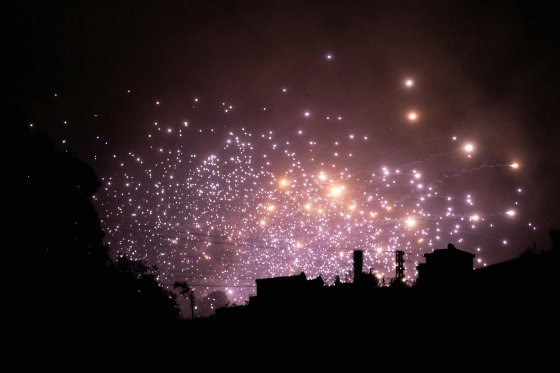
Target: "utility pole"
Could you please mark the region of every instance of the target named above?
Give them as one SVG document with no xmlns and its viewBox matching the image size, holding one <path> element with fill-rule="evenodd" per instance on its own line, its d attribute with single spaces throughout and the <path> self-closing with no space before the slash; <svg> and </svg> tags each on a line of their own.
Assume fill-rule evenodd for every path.
<svg viewBox="0 0 560 373">
<path fill-rule="evenodd" d="M 191 319 L 194 320 L 195 316 L 194 310 L 195 302 L 194 291 L 191 289 L 189 293 L 190 302 L 191 306 Z"/>
</svg>

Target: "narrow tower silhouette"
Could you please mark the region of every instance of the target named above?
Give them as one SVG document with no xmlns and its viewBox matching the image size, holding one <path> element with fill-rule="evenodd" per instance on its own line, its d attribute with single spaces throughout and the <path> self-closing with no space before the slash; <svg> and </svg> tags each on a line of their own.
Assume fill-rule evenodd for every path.
<svg viewBox="0 0 560 373">
<path fill-rule="evenodd" d="M 395 280 L 397 281 L 401 281 L 405 278 L 404 269 L 405 271 L 404 264 L 404 251 L 398 250 L 396 252 L 395 250 L 396 257 L 395 262 L 396 260 L 395 275 Z"/>
<path fill-rule="evenodd" d="M 354 279 L 354 283 L 358 283 L 361 281 L 363 274 L 363 251 L 361 250 L 354 250 L 353 253 L 353 261 Z"/>
</svg>

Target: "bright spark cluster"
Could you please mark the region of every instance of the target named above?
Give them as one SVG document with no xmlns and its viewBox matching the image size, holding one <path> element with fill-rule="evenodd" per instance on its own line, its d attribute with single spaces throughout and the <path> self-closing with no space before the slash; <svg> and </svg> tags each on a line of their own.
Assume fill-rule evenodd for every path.
<svg viewBox="0 0 560 373">
<path fill-rule="evenodd" d="M 317 156 L 328 147 L 294 134 L 294 138 L 284 138 L 271 131 L 256 133 L 243 130 L 220 133 L 213 130 L 197 130 L 188 126 L 167 128 L 155 123 L 147 137 L 146 153 L 115 157 L 117 173 L 104 179 L 104 194 L 98 197 L 111 246 L 129 255 L 157 265 L 162 271 L 162 282 L 184 275 L 208 290 L 215 288 L 225 289 L 233 301 L 241 301 L 254 290 L 252 286 L 256 278 L 295 274 L 303 271 L 310 276 L 322 275 L 329 282 L 337 275 L 345 276 L 351 267 L 351 251 L 358 248 L 365 250 L 365 262 L 380 278 L 392 277 L 394 270 L 394 250 L 403 250 L 408 254 L 407 279 L 412 280 L 422 254 L 451 242 L 461 244 L 467 235 L 490 226 L 482 209 L 476 207 L 474 193 L 462 198 L 449 197 L 436 181 L 426 180 L 420 168 L 373 166 L 368 170 L 353 170 L 334 152 L 328 161 Z M 171 139 L 188 134 L 192 136 L 212 137 L 221 144 L 212 154 L 204 156 L 190 152 L 182 146 L 167 146 Z M 367 137 L 349 137 L 355 153 L 359 153 L 359 145 L 367 146 Z M 516 211 L 507 207 L 502 214 L 506 218 L 516 217 Z M 461 149 L 470 155 L 475 149 L 469 142 Z M 486 264 L 478 251 L 478 266 Z"/>
<path fill-rule="evenodd" d="M 374 160 L 366 170 L 353 168 L 352 157 L 359 157 L 373 135 L 350 129 L 345 136 L 318 141 L 311 130 L 299 128 L 291 134 L 279 134 L 272 130 L 225 129 L 216 130 L 204 125 L 181 120 L 172 125 L 152 122 L 146 132 L 144 146 L 136 152 L 112 153 L 113 172 L 103 177 L 103 190 L 95 196 L 111 249 L 158 266 L 163 284 L 185 277 L 197 292 L 208 292 L 214 289 L 224 290 L 232 302 L 241 302 L 254 292 L 254 279 L 295 274 L 303 271 L 310 277 L 321 275 L 330 283 L 338 274 L 343 280 L 351 269 L 352 249 L 365 250 L 364 262 L 381 280 L 394 275 L 394 251 L 403 249 L 407 255 L 407 281 L 414 281 L 415 269 L 423 254 L 452 242 L 465 249 L 477 252 L 476 266 L 486 265 L 478 237 L 491 237 L 492 244 L 509 245 L 508 237 L 495 236 L 490 232 L 503 220 L 519 218 L 519 204 L 515 200 L 499 211 L 489 211 L 477 205 L 475 192 L 456 195 L 446 189 L 445 178 L 430 166 L 426 173 L 420 161 L 397 166 Z M 454 157 L 475 158 L 479 150 L 475 141 L 464 142 L 457 136 L 451 136 L 448 145 Z M 317 117 L 342 121 L 342 115 L 325 114 L 302 107 L 296 117 L 305 122 Z M 500 167 L 516 173 L 521 167 L 518 160 L 445 175 L 450 179 L 485 168 Z M 234 103 L 216 100 L 216 108 L 224 115 L 236 109 Z M 403 116 L 410 122 L 420 122 L 420 110 L 403 110 Z M 197 152 L 181 141 L 186 138 L 192 143 L 211 143 Z M 416 87 L 414 79 L 405 78 L 402 89 L 410 90 Z M 203 101 L 203 97 L 192 97 L 193 109 Z M 277 93 L 288 95 L 288 87 L 277 87 Z M 325 59 L 334 64 L 333 54 L 327 53 Z M 159 108 L 163 102 L 156 98 L 152 103 Z M 520 194 L 523 188 L 511 186 Z M 528 223 L 529 229 L 536 230 L 535 225 Z M 432 180 L 425 175 L 438 175 Z M 108 143 L 97 136 L 96 141 Z M 255 109 L 266 111 L 268 106 Z"/>
</svg>

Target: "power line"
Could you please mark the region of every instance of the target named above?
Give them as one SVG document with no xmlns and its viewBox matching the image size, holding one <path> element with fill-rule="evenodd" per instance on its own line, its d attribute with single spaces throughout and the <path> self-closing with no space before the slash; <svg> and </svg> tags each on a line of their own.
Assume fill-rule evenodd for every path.
<svg viewBox="0 0 560 373">
<path fill-rule="evenodd" d="M 218 284 L 200 284 L 202 283 L 194 284 L 190 284 L 189 282 L 188 286 L 191 287 L 212 287 L 241 288 L 249 288 L 256 287 L 256 285 L 238 285 Z M 164 281 L 163 285 L 174 286 L 174 283 L 165 283 Z"/>
<path fill-rule="evenodd" d="M 229 280 L 235 281 L 239 280 L 244 281 L 253 281 L 256 279 L 254 278 L 228 278 L 222 277 L 202 276 L 194 276 L 182 275 L 178 275 L 174 274 L 176 275 L 171 275 L 176 278 L 198 279 L 204 279 L 204 280 L 208 279 Z"/>
<path fill-rule="evenodd" d="M 258 248 L 281 250 L 281 248 L 276 246 L 258 245 L 246 243 L 217 241 L 209 240 L 203 240 L 181 237 L 176 237 L 179 235 L 192 234 L 188 232 L 178 233 L 173 236 L 167 236 L 163 233 L 144 232 L 125 228 L 114 228 L 113 230 L 139 235 L 145 237 L 152 237 L 167 240 L 179 238 L 188 242 L 201 243 L 207 243 L 219 245 L 225 245 L 237 247 Z M 307 246 L 307 248 L 318 249 L 329 251 L 345 251 L 354 250 L 354 248 L 350 249 L 349 248 L 331 247 L 327 248 L 312 246 Z M 218 250 L 223 251 L 232 249 L 216 249 L 207 247 L 205 250 Z M 393 252 L 398 251 L 393 249 L 384 249 L 383 252 Z M 377 250 L 374 247 L 369 249 L 361 249 L 367 251 Z M 413 254 L 409 250 L 406 254 Z"/>
</svg>

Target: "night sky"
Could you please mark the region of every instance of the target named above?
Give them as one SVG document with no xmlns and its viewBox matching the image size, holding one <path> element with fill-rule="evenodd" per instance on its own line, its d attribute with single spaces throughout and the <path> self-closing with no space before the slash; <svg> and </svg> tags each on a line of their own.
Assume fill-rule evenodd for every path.
<svg viewBox="0 0 560 373">
<path fill-rule="evenodd" d="M 45 129 L 62 149 L 68 148 L 94 167 L 103 184 L 94 199 L 112 251 L 157 264 L 164 285 L 183 276 L 202 293 L 223 289 L 232 301 L 240 302 L 253 291 L 254 278 L 300 273 L 322 276 L 328 281 L 351 270 L 351 249 L 365 249 L 365 265 L 382 277 L 393 277 L 394 249 L 407 252 L 407 279 L 412 282 L 422 253 L 451 243 L 477 255 L 477 267 L 516 257 L 528 246 L 548 247 L 547 230 L 560 226 L 558 184 L 560 158 L 558 88 L 558 26 L 551 5 L 508 1 L 488 3 L 336 1 L 172 2 L 158 1 L 104 2 L 53 1 L 9 5 L 11 52 L 7 54 L 8 82 L 2 88 L 8 101 L 23 111 L 30 127 Z"/>
</svg>

